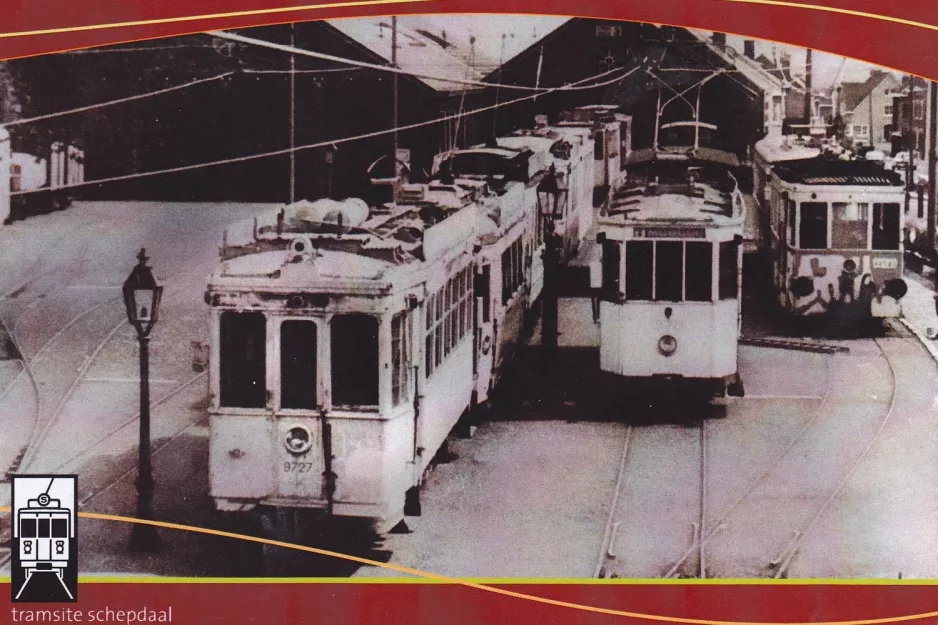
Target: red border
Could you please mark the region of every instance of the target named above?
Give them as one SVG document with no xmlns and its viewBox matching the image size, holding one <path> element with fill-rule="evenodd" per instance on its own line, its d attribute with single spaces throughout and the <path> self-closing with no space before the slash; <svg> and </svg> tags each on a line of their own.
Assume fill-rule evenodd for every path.
<svg viewBox="0 0 938 625">
<path fill-rule="evenodd" d="M 566 0 L 434 0 L 393 5 L 361 6 L 181 22 L 10 38 L 0 36 L 0 59 L 131 40 L 162 37 L 206 30 L 301 20 L 397 13 L 531 13 L 613 18 L 712 29 L 811 47 L 938 79 L 938 26 L 928 28 L 833 12 L 722 0 L 650 0 L 641 2 L 603 1 L 576 4 Z M 141 20 L 152 20 L 290 6 L 309 6 L 309 0 L 195 0 L 185 3 L 160 0 L 124 0 L 108 2 L 78 2 L 74 0 L 0 0 L 0 34 Z M 929 0 L 883 2 L 878 0 L 802 0 L 802 4 L 873 13 L 887 17 L 938 25 L 938 4 Z"/>
<path fill-rule="evenodd" d="M 726 0 L 622 0 L 586 3 L 557 0 L 438 0 L 398 5 L 365 6 L 7 38 L 0 36 L 0 59 L 206 30 L 299 20 L 396 13 L 532 13 L 625 19 L 713 29 L 811 47 L 938 79 L 938 29 L 808 9 L 731 2 Z M 609 623 L 626 619 L 538 603 L 459 586 L 440 584 L 324 584 L 84 583 L 79 605 L 32 606 L 38 609 L 129 610 L 174 608 L 172 623 L 328 623 L 395 624 L 424 623 L 468 624 L 521 623 Z M 813 622 L 832 620 L 846 621 L 896 617 L 938 610 L 938 585 L 788 585 L 605 584 L 510 586 L 510 590 L 600 607 L 653 614 L 731 621 Z M 0 0 L 0 33 L 4 33 L 227 12 L 308 4 L 303 0 L 194 0 L 184 3 L 161 0 Z M 824 0 L 827 6 L 938 25 L 938 3 L 928 0 Z M 0 585 L 0 623 L 12 622 L 8 583 Z M 820 5 L 819 0 L 801 0 L 804 4 Z M 936 622 L 935 616 L 918 622 Z"/>
</svg>

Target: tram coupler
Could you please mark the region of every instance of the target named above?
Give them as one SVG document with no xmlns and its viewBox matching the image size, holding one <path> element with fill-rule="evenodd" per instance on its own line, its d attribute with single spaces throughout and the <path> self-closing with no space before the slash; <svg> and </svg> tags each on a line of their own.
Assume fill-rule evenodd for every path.
<svg viewBox="0 0 938 625">
<path fill-rule="evenodd" d="M 409 516 L 416 517 L 422 515 L 422 509 L 420 499 L 420 490 L 418 486 L 415 486 L 408 489 L 405 494 L 404 516 Z"/>
<path fill-rule="evenodd" d="M 737 373 L 727 387 L 727 395 L 741 398 L 745 396 L 744 386 L 741 377 Z"/>
</svg>

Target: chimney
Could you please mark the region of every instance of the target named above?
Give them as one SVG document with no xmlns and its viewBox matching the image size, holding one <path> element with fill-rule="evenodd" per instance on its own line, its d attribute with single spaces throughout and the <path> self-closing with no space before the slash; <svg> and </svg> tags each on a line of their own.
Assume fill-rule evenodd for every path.
<svg viewBox="0 0 938 625">
<path fill-rule="evenodd" d="M 744 55 L 751 59 L 755 59 L 755 40 L 744 40 Z"/>
<path fill-rule="evenodd" d="M 726 33 L 714 32 L 712 35 L 712 44 L 720 50 L 722 51 L 725 50 L 727 44 L 726 39 Z"/>
</svg>

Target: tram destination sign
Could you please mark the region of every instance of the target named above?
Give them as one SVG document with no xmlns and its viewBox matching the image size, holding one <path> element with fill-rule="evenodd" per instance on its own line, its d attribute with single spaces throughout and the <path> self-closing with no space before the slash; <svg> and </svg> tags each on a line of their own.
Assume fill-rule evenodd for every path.
<svg viewBox="0 0 938 625">
<path fill-rule="evenodd" d="M 636 227 L 634 230 L 634 236 L 644 238 L 706 238 L 705 228 L 695 227 Z"/>
</svg>

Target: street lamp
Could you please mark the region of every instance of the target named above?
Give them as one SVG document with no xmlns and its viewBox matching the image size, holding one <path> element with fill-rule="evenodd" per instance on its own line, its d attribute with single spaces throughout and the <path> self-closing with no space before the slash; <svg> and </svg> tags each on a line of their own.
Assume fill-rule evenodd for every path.
<svg viewBox="0 0 938 625">
<path fill-rule="evenodd" d="M 563 239 L 555 233 L 555 221 L 563 217 L 567 203 L 568 191 L 559 184 L 556 172 L 552 164 L 550 170 L 537 187 L 538 201 L 538 216 L 542 220 L 544 249 L 543 255 L 544 267 L 544 281 L 542 289 L 542 345 L 548 352 L 557 348 L 558 328 L 558 306 L 559 276 Z"/>
<path fill-rule="evenodd" d="M 146 264 L 148 257 L 142 248 L 137 256 L 138 262 L 123 285 L 123 295 L 129 322 L 137 331 L 140 350 L 140 409 L 139 464 L 136 484 L 138 496 L 137 503 L 137 519 L 152 520 L 150 505 L 155 484 L 152 475 L 150 456 L 149 371 L 149 335 L 156 321 L 163 288 L 157 284 L 151 270 Z M 159 542 L 155 527 L 151 525 L 134 523 L 131 537 L 131 550 L 138 552 L 156 552 L 159 548 Z"/>
</svg>

